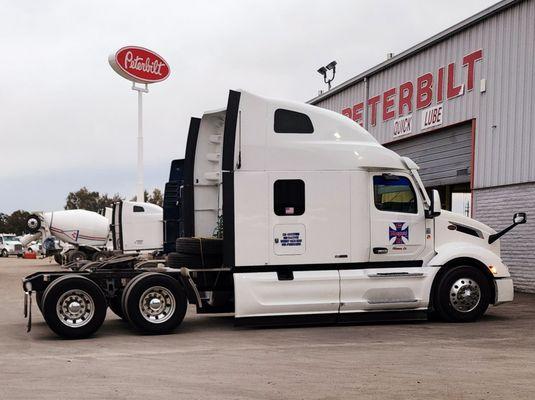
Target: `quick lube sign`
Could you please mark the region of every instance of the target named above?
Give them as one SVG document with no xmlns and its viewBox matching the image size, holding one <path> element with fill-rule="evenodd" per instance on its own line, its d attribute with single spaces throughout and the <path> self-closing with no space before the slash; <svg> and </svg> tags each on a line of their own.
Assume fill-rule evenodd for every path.
<svg viewBox="0 0 535 400">
<path fill-rule="evenodd" d="M 363 125 L 364 113 L 364 107 L 367 106 L 369 125 L 376 126 L 378 122 L 385 123 L 392 120 L 392 137 L 398 137 L 412 133 L 416 130 L 426 130 L 442 125 L 444 107 L 447 107 L 448 101 L 463 95 L 474 89 L 475 73 L 476 66 L 483 58 L 483 50 L 479 49 L 463 56 L 461 60 L 441 66 L 435 71 L 431 71 L 416 77 L 416 79 L 404 82 L 381 93 L 371 96 L 365 101 L 361 101 L 342 110 L 342 114 Z M 415 122 L 420 125 L 415 126 Z"/>
</svg>

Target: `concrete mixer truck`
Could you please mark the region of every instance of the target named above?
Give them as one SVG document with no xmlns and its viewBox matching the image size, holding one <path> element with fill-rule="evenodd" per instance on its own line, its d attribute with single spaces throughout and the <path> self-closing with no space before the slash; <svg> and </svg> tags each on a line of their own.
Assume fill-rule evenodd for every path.
<svg viewBox="0 0 535 400">
<path fill-rule="evenodd" d="M 47 256 L 52 256 L 60 264 L 84 260 L 101 261 L 113 255 L 119 254 L 160 251 L 163 246 L 163 209 L 155 204 L 127 201 L 121 201 L 106 209 L 104 215 L 94 212 L 81 209 L 34 213 L 27 218 L 27 229 L 29 233 L 21 238 L 21 243 L 25 245 L 37 239 L 43 239 L 43 250 Z"/>
</svg>

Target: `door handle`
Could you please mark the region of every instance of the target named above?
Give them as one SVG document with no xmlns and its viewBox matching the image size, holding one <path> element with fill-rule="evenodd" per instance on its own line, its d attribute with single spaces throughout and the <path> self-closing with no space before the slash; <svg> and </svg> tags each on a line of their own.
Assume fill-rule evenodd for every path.
<svg viewBox="0 0 535 400">
<path fill-rule="evenodd" d="M 384 254 L 388 253 L 388 249 L 383 247 L 374 247 L 373 249 L 373 253 L 376 254 Z"/>
<path fill-rule="evenodd" d="M 277 272 L 277 276 L 279 281 L 287 281 L 294 280 L 293 270 L 278 270 Z"/>
</svg>

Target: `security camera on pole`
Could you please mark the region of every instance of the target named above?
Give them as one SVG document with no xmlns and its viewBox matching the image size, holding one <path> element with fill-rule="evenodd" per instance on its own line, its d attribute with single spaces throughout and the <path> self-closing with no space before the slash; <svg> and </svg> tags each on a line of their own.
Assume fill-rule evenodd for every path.
<svg viewBox="0 0 535 400">
<path fill-rule="evenodd" d="M 143 153 L 143 131 L 142 108 L 142 93 L 148 93 L 148 84 L 160 82 L 166 79 L 170 73 L 170 68 L 167 62 L 160 56 L 156 53 L 145 48 L 133 46 L 128 46 L 120 49 L 107 58 L 112 68 L 121 76 L 132 81 L 132 89 L 138 92 L 138 153 L 137 176 L 137 201 L 144 202 Z M 137 86 L 136 83 L 137 83 L 143 86 Z"/>
</svg>

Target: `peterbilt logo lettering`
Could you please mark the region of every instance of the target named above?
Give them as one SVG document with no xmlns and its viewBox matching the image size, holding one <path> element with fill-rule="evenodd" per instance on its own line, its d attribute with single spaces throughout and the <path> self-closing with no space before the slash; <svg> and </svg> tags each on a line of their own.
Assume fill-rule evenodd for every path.
<svg viewBox="0 0 535 400">
<path fill-rule="evenodd" d="M 390 244 L 397 245 L 401 245 L 409 243 L 409 225 L 405 222 L 392 222 L 389 227 L 389 240 Z"/>
<path fill-rule="evenodd" d="M 452 62 L 438 66 L 435 70 L 424 73 L 408 81 L 391 82 L 395 85 L 384 92 L 369 97 L 341 110 L 342 114 L 352 119 L 362 126 L 364 122 L 365 108 L 368 108 L 369 122 L 371 126 L 375 126 L 380 120 L 384 122 L 410 114 L 416 111 L 430 107 L 433 103 L 438 104 L 469 92 L 475 87 L 476 65 L 483 60 L 483 50 L 479 49 L 463 56 L 460 61 Z"/>
<path fill-rule="evenodd" d="M 114 54 L 110 55 L 108 60 L 112 68 L 120 75 L 126 79 L 140 83 L 153 83 L 162 81 L 168 77 L 170 73 L 170 69 L 168 63 L 160 56 L 151 50 L 140 47 L 128 46 L 130 47 L 123 47 Z"/>
</svg>

